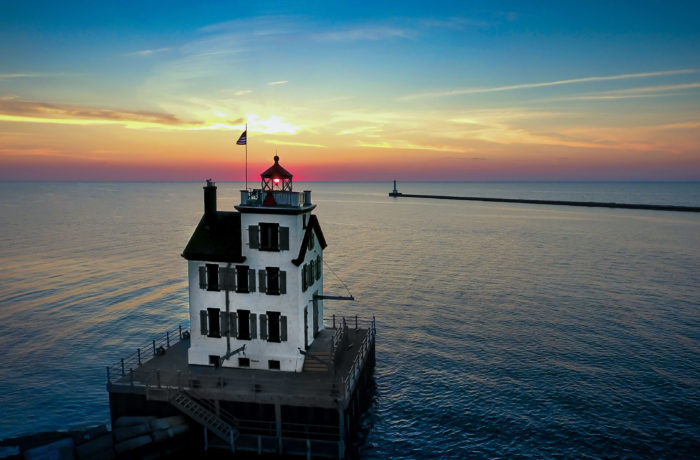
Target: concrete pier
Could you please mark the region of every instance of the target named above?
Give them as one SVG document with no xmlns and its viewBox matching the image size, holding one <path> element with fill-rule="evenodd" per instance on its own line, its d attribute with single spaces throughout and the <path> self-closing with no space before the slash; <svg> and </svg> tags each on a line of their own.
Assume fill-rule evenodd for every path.
<svg viewBox="0 0 700 460">
<path fill-rule="evenodd" d="M 125 416 L 159 416 L 186 415 L 193 433 L 201 433 L 198 441 L 202 450 L 218 448 L 227 451 L 263 455 L 300 456 L 311 458 L 352 458 L 355 454 L 351 448 L 360 427 L 360 417 L 370 404 L 375 362 L 375 320 L 361 323 L 353 319 L 337 318 L 336 327 L 323 329 L 306 352 L 306 363 L 318 363 L 299 373 L 193 365 L 187 363 L 188 337 L 173 343 L 163 351 L 125 366 L 122 372 L 121 361 L 110 368 L 108 386 L 112 421 Z M 217 426 L 230 427 L 230 439 L 226 431 L 217 432 Z M 188 413 L 188 403 L 194 411 Z"/>
<path fill-rule="evenodd" d="M 570 201 L 558 200 L 545 200 L 523 199 L 498 198 L 480 197 L 438 195 L 406 194 L 399 192 L 395 188 L 388 196 L 395 197 L 422 198 L 433 199 L 458 200 L 510 203 L 522 203 L 527 204 L 550 205 L 588 207 L 615 208 L 663 211 L 692 212 L 700 212 L 700 207 L 686 206 L 662 205 L 640 204 L 635 204 L 608 202 Z"/>
</svg>

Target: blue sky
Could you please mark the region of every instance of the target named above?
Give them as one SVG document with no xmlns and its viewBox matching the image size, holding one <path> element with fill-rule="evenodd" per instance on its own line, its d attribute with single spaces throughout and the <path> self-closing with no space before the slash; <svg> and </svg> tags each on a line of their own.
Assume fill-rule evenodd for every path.
<svg viewBox="0 0 700 460">
<path fill-rule="evenodd" d="M 198 161 L 197 146 L 207 145 L 215 158 L 226 159 L 226 140 L 247 121 L 260 154 L 283 145 L 297 162 L 313 172 L 325 160 L 340 171 L 354 171 L 354 178 L 378 177 L 391 159 L 408 162 L 405 179 L 427 171 L 431 179 L 596 179 L 699 179 L 700 85 L 699 2 L 399 2 L 281 2 L 245 3 L 129 2 L 0 2 L 0 119 L 1 163 L 15 174 L 43 177 L 60 165 L 118 163 L 122 175 L 149 175 L 170 146 L 185 171 Z M 463 163 L 452 176 L 444 177 L 445 154 Z M 151 144 L 157 152 L 148 161 L 143 157 Z M 176 167 L 169 178 L 187 178 Z M 232 177 L 240 164 L 228 165 Z M 421 128 L 431 139 L 419 139 Z M 98 133 L 105 141 L 89 141 Z"/>
</svg>

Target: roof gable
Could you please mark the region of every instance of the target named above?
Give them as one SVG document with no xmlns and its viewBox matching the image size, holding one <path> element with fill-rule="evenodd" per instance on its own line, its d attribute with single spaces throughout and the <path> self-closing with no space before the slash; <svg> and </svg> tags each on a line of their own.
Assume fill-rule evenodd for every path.
<svg viewBox="0 0 700 460">
<path fill-rule="evenodd" d="M 306 228 L 300 250 L 297 258 L 292 260 L 293 265 L 299 266 L 303 263 L 308 246 L 309 239 L 311 238 L 311 232 L 313 231 L 317 234 L 318 241 L 322 249 L 326 249 L 327 244 L 319 223 L 318 218 L 314 215 L 310 215 L 309 221 Z"/>
</svg>

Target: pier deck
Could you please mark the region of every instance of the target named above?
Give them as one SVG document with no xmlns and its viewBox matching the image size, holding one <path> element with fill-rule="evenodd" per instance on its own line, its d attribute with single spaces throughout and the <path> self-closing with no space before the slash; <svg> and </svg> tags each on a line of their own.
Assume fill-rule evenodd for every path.
<svg viewBox="0 0 700 460">
<path fill-rule="evenodd" d="M 193 365 L 189 365 L 187 359 L 189 339 L 185 339 L 167 348 L 164 354 L 153 356 L 135 368 L 124 370 L 124 374 L 112 375 L 108 386 L 109 392 L 145 394 L 149 399 L 167 400 L 169 390 L 185 390 L 207 399 L 330 408 L 346 408 L 353 389 L 352 374 L 365 364 L 368 344 L 362 345 L 370 339 L 373 348 L 374 337 L 371 328 L 346 328 L 347 340 L 336 361 L 326 372 L 306 372 L 296 373 L 275 371 Z M 327 328 L 321 331 L 308 351 L 312 355 L 326 351 L 336 330 Z"/>
</svg>

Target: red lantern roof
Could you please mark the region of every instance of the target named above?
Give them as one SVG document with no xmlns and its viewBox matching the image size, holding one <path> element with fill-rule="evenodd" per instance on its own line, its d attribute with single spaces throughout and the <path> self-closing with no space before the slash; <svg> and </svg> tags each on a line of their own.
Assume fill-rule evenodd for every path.
<svg viewBox="0 0 700 460">
<path fill-rule="evenodd" d="M 275 163 L 261 174 L 261 179 L 292 179 L 293 175 L 280 165 L 279 164 L 279 158 L 276 154 L 274 158 Z"/>
</svg>

